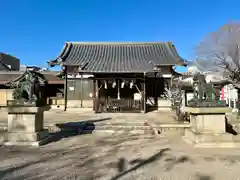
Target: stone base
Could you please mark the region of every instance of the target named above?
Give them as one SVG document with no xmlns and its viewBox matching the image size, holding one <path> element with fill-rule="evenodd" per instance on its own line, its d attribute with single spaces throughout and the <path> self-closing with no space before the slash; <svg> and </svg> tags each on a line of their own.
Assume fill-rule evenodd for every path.
<svg viewBox="0 0 240 180">
<path fill-rule="evenodd" d="M 158 111 L 171 111 L 171 102 L 168 100 L 158 99 Z"/>
<path fill-rule="evenodd" d="M 232 108 L 226 107 L 189 107 L 187 106 L 183 108 L 183 111 L 186 112 L 193 114 L 224 114 L 228 113 L 232 111 Z"/>
<path fill-rule="evenodd" d="M 183 136 L 183 140 L 187 143 L 193 145 L 193 147 L 198 148 L 236 148 L 236 147 L 240 148 L 240 135 L 237 135 L 235 136 L 231 134 L 226 133 L 216 134 L 208 133 L 210 134 L 204 133 L 198 133 L 194 132 L 190 129 L 186 129 L 185 132 L 185 136 Z"/>
<path fill-rule="evenodd" d="M 7 146 L 40 146 L 45 144 L 49 142 L 51 137 L 48 133 L 48 131 L 46 130 L 43 131 L 31 133 L 21 132 L 10 132 L 6 133 L 5 137 L 4 138 L 4 142 L 3 144 Z"/>
<path fill-rule="evenodd" d="M 43 129 L 44 125 L 43 126 L 44 112 L 49 107 L 38 107 L 18 106 L 11 106 L 13 107 L 8 107 L 8 130 L 4 135 L 4 140 L 3 144 L 6 145 L 18 145 L 22 146 L 26 145 L 33 146 L 39 146 L 44 144 L 48 142 L 50 137 L 49 136 L 48 131 Z"/>
</svg>

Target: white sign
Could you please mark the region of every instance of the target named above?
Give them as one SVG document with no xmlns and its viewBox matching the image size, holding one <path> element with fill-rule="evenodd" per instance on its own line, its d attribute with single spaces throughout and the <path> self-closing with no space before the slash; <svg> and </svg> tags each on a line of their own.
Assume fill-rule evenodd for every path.
<svg viewBox="0 0 240 180">
<path fill-rule="evenodd" d="M 234 100 L 234 101 L 238 99 L 238 90 L 231 84 L 224 86 L 224 97 L 225 99 L 229 99 Z"/>
<path fill-rule="evenodd" d="M 234 100 L 238 99 L 238 93 L 236 89 L 229 91 L 224 93 L 224 96 L 227 98 Z"/>
<path fill-rule="evenodd" d="M 135 93 L 134 96 L 134 100 L 141 100 L 141 94 L 139 93 Z"/>
<path fill-rule="evenodd" d="M 187 93 L 187 101 L 191 100 L 192 98 L 193 100 L 193 93 Z"/>
<path fill-rule="evenodd" d="M 69 90 L 72 91 L 74 90 L 74 87 L 69 87 Z"/>
</svg>

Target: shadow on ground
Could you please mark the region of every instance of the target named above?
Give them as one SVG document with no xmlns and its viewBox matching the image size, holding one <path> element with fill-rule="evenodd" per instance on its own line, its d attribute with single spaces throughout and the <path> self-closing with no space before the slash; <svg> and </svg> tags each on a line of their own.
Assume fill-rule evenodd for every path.
<svg viewBox="0 0 240 180">
<path fill-rule="evenodd" d="M 212 180 L 211 176 L 200 174 L 196 174 L 197 178 L 200 180 Z"/>
<path fill-rule="evenodd" d="M 17 177 L 13 177 L 9 178 L 7 177 L 8 175 L 20 170 L 21 170 L 30 166 L 40 163 L 45 162 L 41 160 L 38 160 L 38 161 L 26 163 L 21 165 L 12 167 L 5 170 L 0 170 L 0 179 L 8 179 L 15 180 L 24 179 L 26 178 L 25 175 L 18 175 Z"/>
<path fill-rule="evenodd" d="M 77 140 L 76 144 L 72 144 L 73 141 L 67 139 L 59 148 L 59 144 L 54 149 L 50 146 L 42 148 L 30 148 L 8 147 L 1 148 L 2 155 L 1 157 L 2 163 L 6 162 L 6 166 L 1 166 L 0 171 L 0 179 L 7 179 L 11 180 L 24 179 L 32 180 L 57 179 L 107 179 L 118 180 L 122 179 L 126 176 L 138 177 L 140 171 L 146 172 L 149 171 L 154 172 L 150 176 L 155 176 L 161 179 L 161 172 L 173 173 L 171 171 L 186 163 L 191 163 L 188 167 L 198 162 L 193 159 L 186 153 L 182 154 L 176 153 L 174 149 L 168 148 L 159 149 L 159 144 L 157 144 L 157 152 L 153 154 L 137 145 L 137 142 L 132 142 L 139 139 L 135 136 L 127 137 L 124 133 L 123 135 L 118 135 L 115 139 L 111 136 L 97 139 L 91 141 L 92 136 L 82 136 L 81 140 Z M 194 179 L 203 180 L 213 180 L 213 178 L 204 173 L 196 172 L 194 169 Z M 145 158 L 135 154 L 138 152 L 147 153 Z M 148 140 L 140 142 L 146 142 L 145 147 L 151 146 Z M 14 161 L 15 166 L 12 159 L 17 158 L 18 160 Z M 122 157 L 117 160 L 116 157 Z M 150 141 L 154 142 L 155 138 Z M 133 150 L 131 146 L 135 146 Z M 154 166 L 155 170 L 151 170 Z M 80 141 L 85 138 L 87 138 L 83 141 Z M 148 179 L 146 177 L 142 179 Z M 121 154 L 120 152 L 124 150 Z"/>
<path fill-rule="evenodd" d="M 225 122 L 226 132 L 231 134 L 234 135 L 238 135 L 237 131 L 236 131 L 230 123 L 229 124 L 226 117 Z"/>
<path fill-rule="evenodd" d="M 52 176 L 53 171 L 47 169 L 38 171 L 39 165 L 51 163 L 56 161 L 60 158 L 67 158 L 63 160 L 67 161 L 68 159 L 68 155 L 75 154 L 77 155 L 77 152 L 81 152 L 81 150 L 85 152 L 84 156 L 86 157 L 90 155 L 88 153 L 87 148 L 85 148 L 80 147 L 73 150 L 65 150 L 67 151 L 59 150 L 55 150 L 48 153 L 50 154 L 41 154 L 41 151 L 37 151 L 35 155 L 39 157 L 39 158 L 23 163 L 25 162 L 18 163 L 9 167 L 5 169 L 1 169 L 0 172 L 0 179 L 12 180 L 27 179 L 31 180 L 38 179 L 44 179 L 53 178 Z M 18 151 L 18 155 L 24 156 L 31 154 L 32 156 L 32 152 L 37 149 L 31 149 L 31 150 L 23 148 L 19 149 L 19 147 L 7 147 L 9 148 L 13 148 L 13 153 L 14 149 Z M 66 164 L 65 166 L 67 167 L 73 164 Z M 19 173 L 19 172 L 23 171 L 26 170 L 24 173 Z M 76 160 L 78 156 L 76 156 L 75 158 L 75 162 Z M 27 170 L 31 168 L 32 171 Z M 16 153 L 15 156 L 17 155 Z M 61 163 L 60 161 L 59 164 Z M 53 169 L 56 170 L 58 169 Z M 58 178 L 61 179 L 63 178 Z"/>
<path fill-rule="evenodd" d="M 146 159 L 134 159 L 129 162 L 124 158 L 120 158 L 117 164 L 117 168 L 119 173 L 114 177 L 110 180 L 116 180 L 120 179 L 124 176 L 137 170 L 156 161 L 160 161 L 159 160 L 164 158 L 167 154 L 164 153 L 171 150 L 169 149 L 171 148 L 166 148 L 159 151 L 159 152 L 153 155 Z M 187 162 L 193 163 L 193 160 L 191 159 L 187 156 L 179 156 L 181 157 L 176 158 L 178 157 L 165 158 L 164 161 L 165 166 L 164 170 L 166 171 L 170 171 L 175 165 Z M 199 177 L 201 180 L 205 180 L 204 177 L 199 175 Z M 128 170 L 128 165 L 129 165 L 133 166 L 129 169 Z"/>
<path fill-rule="evenodd" d="M 130 161 L 130 164 L 137 164 L 132 167 L 133 168 L 127 169 L 127 165 L 128 161 L 123 158 L 120 158 L 117 166 L 119 173 L 114 177 L 110 180 L 117 180 L 128 174 L 137 170 L 142 167 L 147 165 L 153 162 L 158 160 L 163 157 L 165 152 L 171 150 L 168 148 L 167 148 L 160 150 L 160 151 L 147 159 L 137 159 Z"/>
<path fill-rule="evenodd" d="M 56 124 L 55 125 L 59 130 L 56 132 L 50 133 L 51 138 L 49 143 L 58 141 L 62 139 L 63 138 L 68 138 L 74 136 L 85 134 L 92 134 L 95 129 L 95 123 L 99 122 L 104 121 L 110 120 L 112 118 L 101 118 L 103 119 L 90 120 L 86 120 L 79 122 L 71 122 Z"/>
</svg>

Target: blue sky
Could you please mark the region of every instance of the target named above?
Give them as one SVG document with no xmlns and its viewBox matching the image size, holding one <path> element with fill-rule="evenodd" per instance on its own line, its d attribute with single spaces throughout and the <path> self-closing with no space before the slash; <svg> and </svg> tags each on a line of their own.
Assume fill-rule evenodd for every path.
<svg viewBox="0 0 240 180">
<path fill-rule="evenodd" d="M 46 66 L 47 61 L 54 58 L 60 53 L 65 41 L 171 41 L 175 44 L 180 55 L 186 59 L 194 59 L 194 47 L 206 34 L 215 30 L 220 26 L 232 20 L 239 20 L 240 16 L 239 9 L 240 1 L 236 0 L 157 0 L 20 0 L 9 0 L 1 2 L 0 31 L 0 52 L 5 52 L 20 58 L 23 64 Z"/>
</svg>

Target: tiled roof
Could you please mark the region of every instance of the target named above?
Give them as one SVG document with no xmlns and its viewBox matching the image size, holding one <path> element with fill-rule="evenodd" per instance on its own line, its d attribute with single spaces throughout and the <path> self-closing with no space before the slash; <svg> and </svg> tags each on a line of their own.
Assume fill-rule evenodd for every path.
<svg viewBox="0 0 240 180">
<path fill-rule="evenodd" d="M 155 65 L 171 65 L 182 64 L 184 61 L 178 54 L 175 47 L 172 43 L 168 42 L 164 43 L 155 42 L 149 43 L 91 43 L 77 42 L 67 42 L 59 56 L 55 60 L 50 62 L 50 64 L 55 64 L 74 65 L 81 66 L 85 72 L 144 72 L 153 71 Z"/>
<path fill-rule="evenodd" d="M 3 62 L 3 58 L 6 56 L 9 56 L 3 53 L 0 53 L 0 71 L 10 71 L 11 69 Z"/>
<path fill-rule="evenodd" d="M 11 71 L 11 70 L 15 71 L 19 70 L 19 64 L 20 60 L 17 58 L 9 54 L 4 53 L 0 52 L 0 71 Z"/>
<path fill-rule="evenodd" d="M 1 61 L 0 62 L 0 70 L 5 71 L 10 71 L 10 68 L 7 66 Z"/>
<path fill-rule="evenodd" d="M 0 85 L 2 85 L 14 80 L 21 76 L 24 72 L 15 71 L 5 72 L 7 71 L 3 72 L 5 71 L 0 71 Z M 42 74 L 44 75 L 49 84 L 63 84 L 64 82 L 64 80 L 58 77 L 55 76 L 58 75 L 54 72 L 43 72 Z"/>
</svg>

